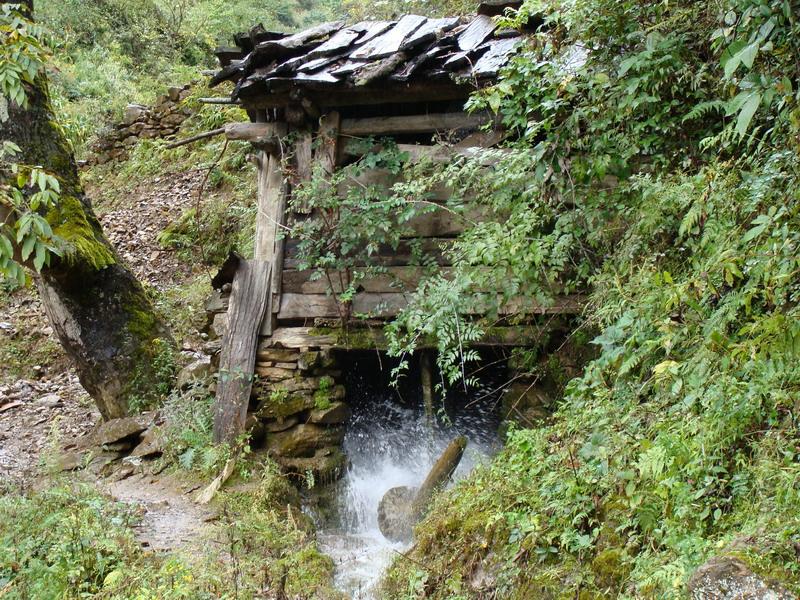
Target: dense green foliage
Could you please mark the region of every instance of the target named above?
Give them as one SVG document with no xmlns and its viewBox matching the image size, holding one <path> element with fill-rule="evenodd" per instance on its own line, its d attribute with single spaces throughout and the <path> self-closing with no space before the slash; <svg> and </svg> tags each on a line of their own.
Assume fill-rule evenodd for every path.
<svg viewBox="0 0 800 600">
<path fill-rule="evenodd" d="M 63 116 L 68 136 L 80 153 L 101 124 L 109 125 L 121 116 L 122 109 L 129 103 L 150 103 L 170 85 L 178 85 L 202 79 L 200 70 L 215 67 L 212 51 L 216 45 L 232 45 L 233 35 L 260 23 L 269 30 L 286 31 L 328 19 L 336 5 L 327 1 L 273 0 L 266 2 L 251 0 L 178 0 L 174 1 L 148 0 L 137 2 L 122 0 L 42 0 L 36 3 L 36 17 L 54 33 L 54 54 L 51 71 L 56 112 Z"/>
<path fill-rule="evenodd" d="M 112 503 L 88 486 L 62 484 L 43 492 L 22 494 L 12 489 L 0 494 L 0 587 L 5 599 L 36 598 L 40 600 L 90 598 L 113 600 L 244 599 L 282 596 L 333 599 L 338 595 L 329 588 L 332 568 L 329 560 L 317 551 L 312 537 L 304 528 L 302 515 L 287 513 L 286 499 L 293 494 L 289 486 L 269 465 L 264 471 L 253 473 L 254 484 L 247 493 L 235 492 L 223 497 L 219 524 L 207 533 L 225 545 L 227 560 L 201 550 L 200 546 L 164 555 L 143 552 L 130 527 L 138 518 L 135 510 L 128 506 Z"/>
<path fill-rule="evenodd" d="M 521 135 L 514 154 L 489 171 L 468 163 L 448 166 L 438 177 L 463 182 L 464 195 L 477 188 L 490 206 L 510 216 L 504 223 L 484 224 L 467 231 L 454 250 L 456 285 L 437 278 L 425 284 L 395 330 L 400 351 L 422 331 L 457 343 L 453 306 L 465 307 L 474 290 L 496 285 L 499 303 L 518 294 L 543 303 L 562 291 L 592 290 L 582 329 L 594 333 L 599 354 L 568 387 L 551 422 L 534 429 L 513 431 L 500 458 L 440 499 L 430 518 L 420 526 L 411 560 L 397 562 L 387 584 L 391 597 L 470 598 L 479 594 L 471 583 L 479 563 L 498 598 L 579 597 L 681 598 L 693 568 L 717 553 L 741 553 L 754 568 L 798 589 L 800 574 L 793 545 L 800 541 L 797 480 L 800 475 L 797 428 L 800 270 L 800 207 L 798 57 L 800 6 L 795 2 L 760 0 L 655 3 L 579 0 L 572 2 L 527 3 L 524 10 L 546 12 L 547 26 L 494 85 L 471 100 L 472 106 L 495 109 Z M 585 62 L 576 60 L 578 46 L 587 51 Z"/>
</svg>

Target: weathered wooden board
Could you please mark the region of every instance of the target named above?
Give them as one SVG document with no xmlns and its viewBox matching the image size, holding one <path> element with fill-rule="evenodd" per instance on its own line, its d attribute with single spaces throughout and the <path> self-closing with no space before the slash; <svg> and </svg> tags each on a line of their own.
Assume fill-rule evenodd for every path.
<svg viewBox="0 0 800 600">
<path fill-rule="evenodd" d="M 283 293 L 278 321 L 318 318 L 340 318 L 340 308 L 333 297 L 328 295 L 294 294 Z M 401 293 L 360 293 L 353 298 L 352 311 L 359 314 L 367 314 L 376 318 L 388 318 L 396 316 L 407 304 L 409 295 Z M 500 310 L 500 314 L 578 314 L 585 304 L 585 297 L 581 295 L 559 297 L 552 305 L 540 305 L 531 298 L 518 298 L 505 304 Z M 482 294 L 477 294 L 474 309 L 476 315 L 488 309 L 491 303 L 481 300 Z"/>
<path fill-rule="evenodd" d="M 382 327 L 352 329 L 349 333 L 342 330 L 322 330 L 311 327 L 281 327 L 276 329 L 272 337 L 261 337 L 259 344 L 259 352 L 268 352 L 270 348 L 298 349 L 309 348 L 334 349 L 374 349 L 385 350 L 388 344 Z M 490 328 L 483 338 L 471 344 L 472 347 L 519 347 L 532 346 L 540 343 L 542 335 L 547 334 L 547 328 L 532 326 L 507 326 Z M 420 349 L 435 348 L 436 344 L 431 340 L 421 339 L 416 346 Z"/>
<path fill-rule="evenodd" d="M 484 15 L 480 15 L 473 19 L 470 23 L 458 36 L 458 46 L 461 51 L 470 51 L 475 49 L 479 46 L 493 33 L 496 28 L 496 23 L 489 17 Z"/>
<path fill-rule="evenodd" d="M 322 317 L 331 318 L 341 317 L 340 308 L 333 296 L 322 294 L 317 295 L 307 294 L 295 294 L 283 293 L 281 300 L 281 305 L 278 315 L 278 320 L 287 320 Z M 382 294 L 362 293 L 355 296 L 352 305 L 352 312 L 359 314 L 369 314 L 376 317 L 387 317 L 396 315 L 408 302 L 406 294 L 397 293 L 386 293 Z"/>
<path fill-rule="evenodd" d="M 332 111 L 321 117 L 317 143 L 317 147 L 314 158 L 324 173 L 331 174 L 334 172 L 337 163 L 341 120 L 339 113 L 336 111 Z"/>
<path fill-rule="evenodd" d="M 400 266 L 415 265 L 411 243 L 419 244 L 422 253 L 441 266 L 446 266 L 450 264 L 445 251 L 452 243 L 453 239 L 443 238 L 423 238 L 417 241 L 401 241 L 396 250 L 386 245 L 381 245 L 374 257 L 370 257 L 375 261 L 379 261 L 382 266 Z M 286 243 L 286 252 L 284 260 L 284 269 L 298 269 L 300 265 L 297 256 L 297 247 L 299 243 L 297 240 L 288 239 Z M 365 266 L 365 262 L 359 261 L 358 266 Z"/>
<path fill-rule="evenodd" d="M 298 183 L 308 181 L 312 178 L 313 168 L 312 158 L 313 156 L 313 141 L 311 132 L 307 130 L 297 132 L 295 144 L 295 157 L 297 170 L 296 174 Z"/>
<path fill-rule="evenodd" d="M 241 261 L 234 280 L 230 299 L 228 328 L 223 340 L 215 402 L 215 413 L 213 435 L 215 443 L 227 442 L 232 443 L 244 431 L 246 414 L 252 386 L 252 375 L 255 364 L 258 334 L 267 309 L 267 299 L 270 295 L 271 267 L 267 261 Z"/>
<path fill-rule="evenodd" d="M 337 336 L 333 335 L 320 334 L 310 327 L 280 327 L 275 330 L 271 336 L 261 338 L 258 345 L 258 353 L 264 353 L 270 348 L 323 348 L 332 346 L 336 344 Z"/>
<path fill-rule="evenodd" d="M 438 163 L 451 161 L 458 156 L 480 160 L 482 164 L 491 165 L 497 163 L 502 156 L 510 154 L 510 150 L 490 148 L 487 147 L 502 140 L 506 133 L 501 130 L 492 130 L 487 132 L 481 131 L 471 134 L 463 140 L 452 146 L 438 145 L 408 144 L 397 144 L 398 150 L 408 154 L 408 160 L 412 162 L 427 160 Z M 345 145 L 342 152 L 348 156 L 361 157 L 360 148 L 349 145 Z"/>
<path fill-rule="evenodd" d="M 397 52 L 406 38 L 420 27 L 427 19 L 424 17 L 416 15 L 404 15 L 396 24 L 396 25 L 384 33 L 361 45 L 358 49 L 351 53 L 351 57 L 355 59 L 368 60 L 374 60 L 388 56 Z"/>
<path fill-rule="evenodd" d="M 357 287 L 365 292 L 385 293 L 414 291 L 425 276 L 428 270 L 420 266 L 396 266 L 386 268 L 386 272 L 366 276 L 357 282 Z M 330 288 L 327 278 L 315 278 L 314 271 L 283 270 L 282 279 L 282 290 L 287 293 L 312 294 L 327 294 Z M 333 282 L 334 293 L 342 293 L 343 287 L 337 277 Z M 451 269 L 443 268 L 442 275 L 448 276 Z"/>
<path fill-rule="evenodd" d="M 225 135 L 230 140 L 238 140 L 254 142 L 267 142 L 276 141 L 281 137 L 286 135 L 286 124 L 281 122 L 264 123 L 259 122 L 255 123 L 231 123 L 225 126 Z"/>
<path fill-rule="evenodd" d="M 341 123 L 341 134 L 357 136 L 395 134 L 405 133 L 410 134 L 479 127 L 489 122 L 489 117 L 485 114 L 469 114 L 461 112 L 403 116 L 372 117 L 359 119 L 355 118 L 343 119 Z"/>
</svg>

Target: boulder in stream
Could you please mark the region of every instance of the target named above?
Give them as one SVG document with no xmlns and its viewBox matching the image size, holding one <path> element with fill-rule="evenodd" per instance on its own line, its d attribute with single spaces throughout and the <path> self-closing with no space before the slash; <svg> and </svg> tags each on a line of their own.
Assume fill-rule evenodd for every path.
<svg viewBox="0 0 800 600">
<path fill-rule="evenodd" d="M 393 541 L 407 541 L 411 539 L 413 526 L 424 516 L 428 505 L 435 492 L 444 486 L 450 480 L 462 457 L 467 444 L 467 437 L 459 436 L 450 443 L 433 466 L 423 483 L 419 488 L 404 486 L 392 488 L 383 496 L 378 508 L 378 522 L 380 530 L 385 537 Z"/>
</svg>

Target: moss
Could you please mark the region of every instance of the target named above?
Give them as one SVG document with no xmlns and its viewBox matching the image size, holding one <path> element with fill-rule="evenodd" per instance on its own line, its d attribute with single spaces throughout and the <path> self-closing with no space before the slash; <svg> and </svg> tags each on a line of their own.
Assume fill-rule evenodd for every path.
<svg viewBox="0 0 800 600">
<path fill-rule="evenodd" d="M 619 548 L 611 548 L 600 552 L 593 560 L 591 567 L 594 574 L 597 587 L 603 590 L 616 590 L 621 586 L 630 574 L 630 567 L 627 562 L 627 556 L 624 550 Z"/>
<path fill-rule="evenodd" d="M 56 206 L 47 213 L 46 218 L 56 236 L 64 240 L 67 245 L 66 260 L 73 264 L 84 262 L 98 270 L 116 263 L 116 259 L 112 251 L 103 238 L 98 223 L 90 223 L 85 207 L 79 199 L 73 196 L 65 195 L 60 198 Z"/>
</svg>

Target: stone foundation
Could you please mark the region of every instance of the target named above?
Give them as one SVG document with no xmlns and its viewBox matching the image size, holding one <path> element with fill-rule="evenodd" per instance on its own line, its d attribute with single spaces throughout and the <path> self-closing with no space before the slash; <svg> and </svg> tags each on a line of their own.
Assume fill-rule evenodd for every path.
<svg viewBox="0 0 800 600">
<path fill-rule="evenodd" d="M 264 448 L 286 473 L 292 474 L 300 480 L 306 480 L 311 476 L 316 484 L 330 483 L 342 475 L 347 462 L 341 448 L 345 432 L 345 424 L 352 414 L 345 400 L 345 387 L 339 383 L 341 376 L 330 349 L 317 346 L 287 348 L 267 337 L 260 340 L 257 352 L 253 390 L 248 419 L 248 429 L 251 433 L 251 444 L 255 447 Z M 213 294 L 206 303 L 208 318 L 206 330 L 210 338 L 204 348 L 212 357 L 212 365 L 217 369 L 219 364 L 220 341 L 227 328 L 227 308 L 231 285 L 227 284 Z"/>
</svg>

